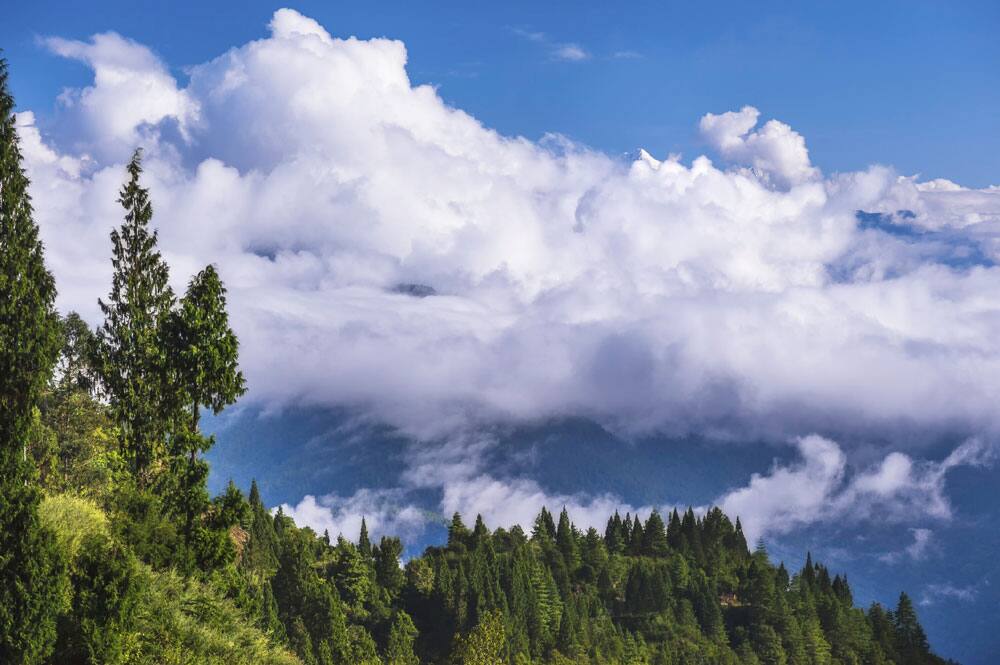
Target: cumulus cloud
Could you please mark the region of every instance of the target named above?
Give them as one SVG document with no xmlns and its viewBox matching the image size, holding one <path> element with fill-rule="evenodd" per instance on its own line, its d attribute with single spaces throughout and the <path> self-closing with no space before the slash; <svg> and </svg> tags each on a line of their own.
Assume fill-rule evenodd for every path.
<svg viewBox="0 0 1000 665">
<path fill-rule="evenodd" d="M 892 432 L 994 434 L 1000 386 L 999 190 L 968 190 L 900 176 L 885 166 L 825 177 L 811 164 L 803 137 L 777 119 L 763 123 L 754 108 L 703 117 L 699 128 L 718 157 L 617 159 L 554 135 L 537 142 L 499 134 L 442 100 L 433 87 L 412 85 L 406 72 L 407 50 L 398 40 L 337 38 L 313 20 L 289 9 L 277 11 L 266 35 L 193 67 L 184 86 L 148 48 L 109 32 L 85 41 L 45 40 L 52 52 L 82 61 L 95 71 L 92 86 L 67 92 L 50 131 L 43 134 L 24 113 L 21 126 L 38 218 L 64 310 L 78 309 L 94 324 L 110 277 L 108 232 L 121 221 L 116 199 L 125 160 L 137 143 L 147 146 L 147 174 L 162 245 L 178 289 L 205 263 L 214 262 L 226 281 L 252 402 L 269 405 L 303 403 L 350 407 L 421 440 L 474 442 L 461 437 L 483 425 L 582 415 L 620 432 L 698 432 L 717 437 L 784 437 L 837 428 L 886 434 L 892 450 L 910 445 Z M 821 514 L 826 490 L 846 501 L 908 496 L 901 488 L 934 480 L 906 453 L 886 457 L 870 478 L 842 488 L 846 453 L 835 444 L 811 437 L 802 444 L 803 465 L 777 471 L 820 484 L 798 498 L 805 513 Z M 475 465 L 453 477 L 516 501 L 539 492 L 529 482 L 498 489 Z M 554 497 L 588 510 L 600 498 Z M 476 493 L 454 486 L 456 506 Z M 943 513 L 944 497 L 920 508 Z M 325 505 L 338 515 L 345 498 Z M 781 492 L 761 476 L 758 486 Z M 936 496 L 921 489 L 912 501 Z"/>
<path fill-rule="evenodd" d="M 607 519 L 615 510 L 648 516 L 652 506 L 634 507 L 613 493 L 564 493 L 548 491 L 534 479 L 505 475 L 492 468 L 487 458 L 499 443 L 490 436 L 479 435 L 414 446 L 409 451 L 405 470 L 394 488 L 363 489 L 347 498 L 333 494 L 321 497 L 306 495 L 296 505 L 282 504 L 281 509 L 299 524 L 306 525 L 321 533 L 325 528 L 332 536 L 341 533 L 353 539 L 357 536 L 362 516 L 366 516 L 369 532 L 374 536 L 385 534 L 401 535 L 405 538 L 418 536 L 429 523 L 448 519 L 457 511 L 470 521 L 479 515 L 490 528 L 519 526 L 529 532 L 542 506 L 557 512 L 565 507 L 576 526 L 581 528 L 596 527 L 603 531 Z M 421 507 L 420 494 L 429 491 L 440 498 L 433 513 Z"/>
<path fill-rule="evenodd" d="M 785 123 L 775 120 L 768 121 L 759 130 L 755 130 L 760 114 L 756 107 L 746 106 L 737 112 L 728 112 L 718 115 L 708 113 L 701 119 L 699 127 L 704 138 L 726 158 L 737 163 L 745 164 L 782 187 L 788 187 L 817 178 L 820 171 L 811 165 L 804 138 Z"/>
<path fill-rule="evenodd" d="M 94 85 L 80 90 L 66 90 L 59 98 L 68 111 L 67 120 L 74 125 L 75 149 L 96 152 L 110 159 L 120 158 L 122 151 L 132 150 L 138 143 L 156 141 L 156 132 L 150 130 L 168 118 L 174 120 L 182 135 L 186 137 L 190 124 L 198 118 L 198 103 L 180 87 L 165 66 L 147 47 L 113 33 L 96 34 L 88 43 L 54 37 L 43 39 L 43 44 L 55 54 L 83 62 L 94 71 Z"/>
<path fill-rule="evenodd" d="M 796 463 L 788 465 L 777 464 L 766 474 L 754 474 L 747 486 L 729 491 L 715 502 L 728 514 L 740 517 L 746 536 L 752 541 L 765 535 L 786 533 L 805 525 L 830 521 L 847 522 L 877 518 L 884 522 L 898 522 L 929 518 L 946 520 L 953 516 L 945 485 L 947 473 L 958 466 L 982 466 L 992 462 L 994 449 L 976 439 L 965 442 L 940 462 L 917 461 L 900 452 L 893 452 L 871 467 L 850 474 L 846 455 L 836 442 L 817 435 L 810 435 L 794 441 L 801 459 Z M 927 553 L 932 533 L 928 528 L 913 529 L 914 543 L 904 551 L 915 560 Z"/>
<path fill-rule="evenodd" d="M 279 507 L 300 526 L 308 526 L 318 533 L 328 532 L 333 539 L 341 535 L 352 540 L 357 540 L 363 518 L 372 538 L 389 535 L 405 538 L 420 533 L 429 518 L 426 512 L 410 504 L 402 503 L 403 496 L 399 490 L 380 490 L 362 489 L 347 498 L 333 494 L 317 497 L 307 494 L 295 505 L 283 504 Z"/>
</svg>

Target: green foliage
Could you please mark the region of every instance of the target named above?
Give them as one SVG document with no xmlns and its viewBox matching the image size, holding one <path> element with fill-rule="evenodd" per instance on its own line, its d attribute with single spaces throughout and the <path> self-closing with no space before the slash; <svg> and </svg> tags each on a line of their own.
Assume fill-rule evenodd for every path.
<svg viewBox="0 0 1000 665">
<path fill-rule="evenodd" d="M 125 663 L 154 663 L 168 665 L 186 665 L 190 663 L 209 665 L 297 665 L 299 660 L 250 623 L 237 607 L 197 580 L 184 578 L 172 571 L 156 572 L 145 566 L 139 566 L 136 584 L 142 589 L 142 603 L 136 608 L 130 631 L 126 638 Z"/>
<path fill-rule="evenodd" d="M 482 620 L 466 636 L 457 638 L 452 661 L 458 665 L 502 665 L 504 661 L 501 655 L 505 639 L 505 631 L 502 617 L 499 612 L 493 611 L 484 616 Z"/>
<path fill-rule="evenodd" d="M 0 662 L 30 664 L 43 662 L 51 651 L 56 639 L 56 623 L 58 615 L 65 610 L 65 600 L 68 596 L 66 566 L 54 534 L 40 522 L 37 507 L 40 494 L 35 487 L 5 479 L 0 482 Z"/>
<path fill-rule="evenodd" d="M 27 455 L 30 434 L 37 421 L 36 411 L 59 350 L 58 319 L 53 306 L 56 293 L 53 277 L 46 269 L 35 223 L 15 125 L 14 101 L 8 90 L 8 63 L 0 58 L 0 662 L 32 664 L 46 659 L 56 639 L 56 619 L 65 596 L 65 567 L 53 534 L 40 523 L 37 511 L 40 498 L 34 468 Z"/>
<path fill-rule="evenodd" d="M 45 497 L 39 508 L 39 515 L 42 522 L 55 536 L 65 560 L 70 562 L 75 561 L 82 542 L 86 539 L 94 537 L 109 538 L 110 532 L 107 517 L 97 504 L 88 499 L 68 494 L 58 494 Z"/>
<path fill-rule="evenodd" d="M 113 277 L 108 301 L 98 301 L 106 320 L 98 331 L 98 369 L 114 420 L 118 424 L 121 448 L 141 486 L 151 481 L 151 467 L 162 453 L 167 427 L 172 416 L 166 383 L 167 369 L 167 348 L 162 339 L 162 326 L 174 302 L 174 294 L 169 285 L 169 270 L 157 248 L 157 233 L 148 229 L 153 213 L 148 191 L 140 185 L 141 151 L 137 150 L 126 168 L 129 178 L 118 199 L 125 212 L 125 220 L 121 227 L 111 232 Z"/>
<path fill-rule="evenodd" d="M 61 620 L 56 655 L 58 662 L 84 662 L 99 665 L 120 663 L 125 661 L 129 630 L 134 626 L 134 613 L 140 601 L 136 561 L 131 552 L 102 534 L 91 534 L 83 539 L 73 561 L 71 579 L 73 587 L 73 595 L 70 610 Z"/>
<path fill-rule="evenodd" d="M 178 398 L 190 409 L 191 417 L 190 431 L 197 431 L 200 405 L 208 407 L 217 414 L 246 391 L 245 381 L 238 367 L 238 340 L 229 326 L 226 308 L 226 290 L 213 266 L 209 265 L 192 279 L 178 309 L 171 312 L 165 322 L 165 342 Z"/>
<path fill-rule="evenodd" d="M 418 632 L 410 616 L 405 611 L 399 611 L 396 615 L 390 631 L 385 656 L 385 665 L 419 665 L 419 660 L 414 651 L 414 643 Z"/>
</svg>

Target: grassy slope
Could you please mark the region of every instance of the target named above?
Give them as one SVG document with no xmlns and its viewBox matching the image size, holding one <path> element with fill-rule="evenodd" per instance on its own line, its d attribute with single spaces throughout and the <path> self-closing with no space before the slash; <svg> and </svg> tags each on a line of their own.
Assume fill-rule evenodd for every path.
<svg viewBox="0 0 1000 665">
<path fill-rule="evenodd" d="M 209 665 L 301 665 L 298 658 L 271 640 L 266 634 L 250 623 L 232 602 L 222 597 L 211 587 L 196 580 L 183 578 L 172 571 L 155 571 L 145 564 L 137 563 L 134 571 L 142 596 L 133 616 L 132 629 L 125 638 L 124 664 L 188 665 L 194 663 Z M 110 538 L 107 517 L 95 503 L 72 495 L 62 494 L 47 497 L 40 508 L 42 520 L 57 534 L 68 561 L 73 561 L 83 539 L 90 534 Z"/>
</svg>

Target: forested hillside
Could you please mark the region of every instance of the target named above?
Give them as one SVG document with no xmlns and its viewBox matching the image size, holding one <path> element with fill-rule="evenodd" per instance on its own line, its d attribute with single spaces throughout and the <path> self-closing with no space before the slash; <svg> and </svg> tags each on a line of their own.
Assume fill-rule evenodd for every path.
<svg viewBox="0 0 1000 665">
<path fill-rule="evenodd" d="M 529 534 L 519 527 L 490 529 L 481 521 L 452 516 L 447 542 L 403 563 L 401 540 L 385 536 L 372 543 L 364 526 L 356 541 L 297 527 L 289 517 L 269 511 L 256 488 L 230 487 L 214 499 L 207 492 L 208 463 L 201 457 L 214 443 L 198 426 L 203 409 L 218 413 L 245 393 L 245 382 L 238 368 L 238 342 L 228 323 L 224 283 L 211 265 L 192 277 L 180 298 L 169 287 L 169 267 L 158 252 L 149 193 L 142 185 L 141 153 L 136 152 L 123 175 L 121 225 L 111 235 L 112 282 L 101 306 L 105 321 L 95 332 L 75 313 L 60 317 L 54 310 L 55 289 L 32 216 L 16 133 L 5 63 L 0 62 L 0 663 L 281 663 L 374 665 L 536 663 L 930 664 L 944 662 L 932 654 L 909 597 L 902 593 L 895 607 L 855 608 L 849 582 L 811 559 L 797 572 L 771 562 L 762 544 L 750 551 L 739 524 L 720 512 L 610 516 L 604 532 L 574 527 L 570 515 L 542 510 Z"/>
</svg>

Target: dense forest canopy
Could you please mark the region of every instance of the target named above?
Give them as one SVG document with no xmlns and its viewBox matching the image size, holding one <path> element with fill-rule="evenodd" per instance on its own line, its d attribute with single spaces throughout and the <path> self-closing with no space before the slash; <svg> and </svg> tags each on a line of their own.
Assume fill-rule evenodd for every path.
<svg viewBox="0 0 1000 665">
<path fill-rule="evenodd" d="M 451 517 L 447 542 L 405 562 L 401 540 L 386 536 L 373 543 L 364 523 L 356 541 L 299 527 L 286 515 L 268 510 L 255 483 L 245 493 L 232 484 L 217 498 L 207 492 L 208 465 L 201 455 L 215 443 L 199 429 L 202 408 L 219 413 L 247 389 L 238 367 L 238 341 L 229 326 L 224 283 L 212 265 L 193 276 L 180 299 L 169 286 L 169 268 L 158 250 L 149 193 L 143 186 L 141 151 L 132 156 L 121 188 L 122 225 L 111 234 L 112 284 L 101 306 L 105 322 L 95 331 L 73 312 L 59 318 L 54 308 L 55 283 L 45 266 L 19 150 L 5 62 L 0 60 L 0 663 L 138 663 L 471 664 L 593 663 L 648 664 L 713 663 L 788 665 L 919 665 L 945 662 L 932 653 L 911 601 L 903 592 L 894 607 L 855 608 L 849 581 L 808 557 L 801 571 L 772 563 L 762 542 L 749 549 L 739 522 L 719 511 L 610 515 L 604 531 L 577 528 L 564 508 L 557 516 L 543 507 L 529 534 L 520 527 L 490 529 L 479 516 L 469 526 L 459 513 Z"/>
</svg>

